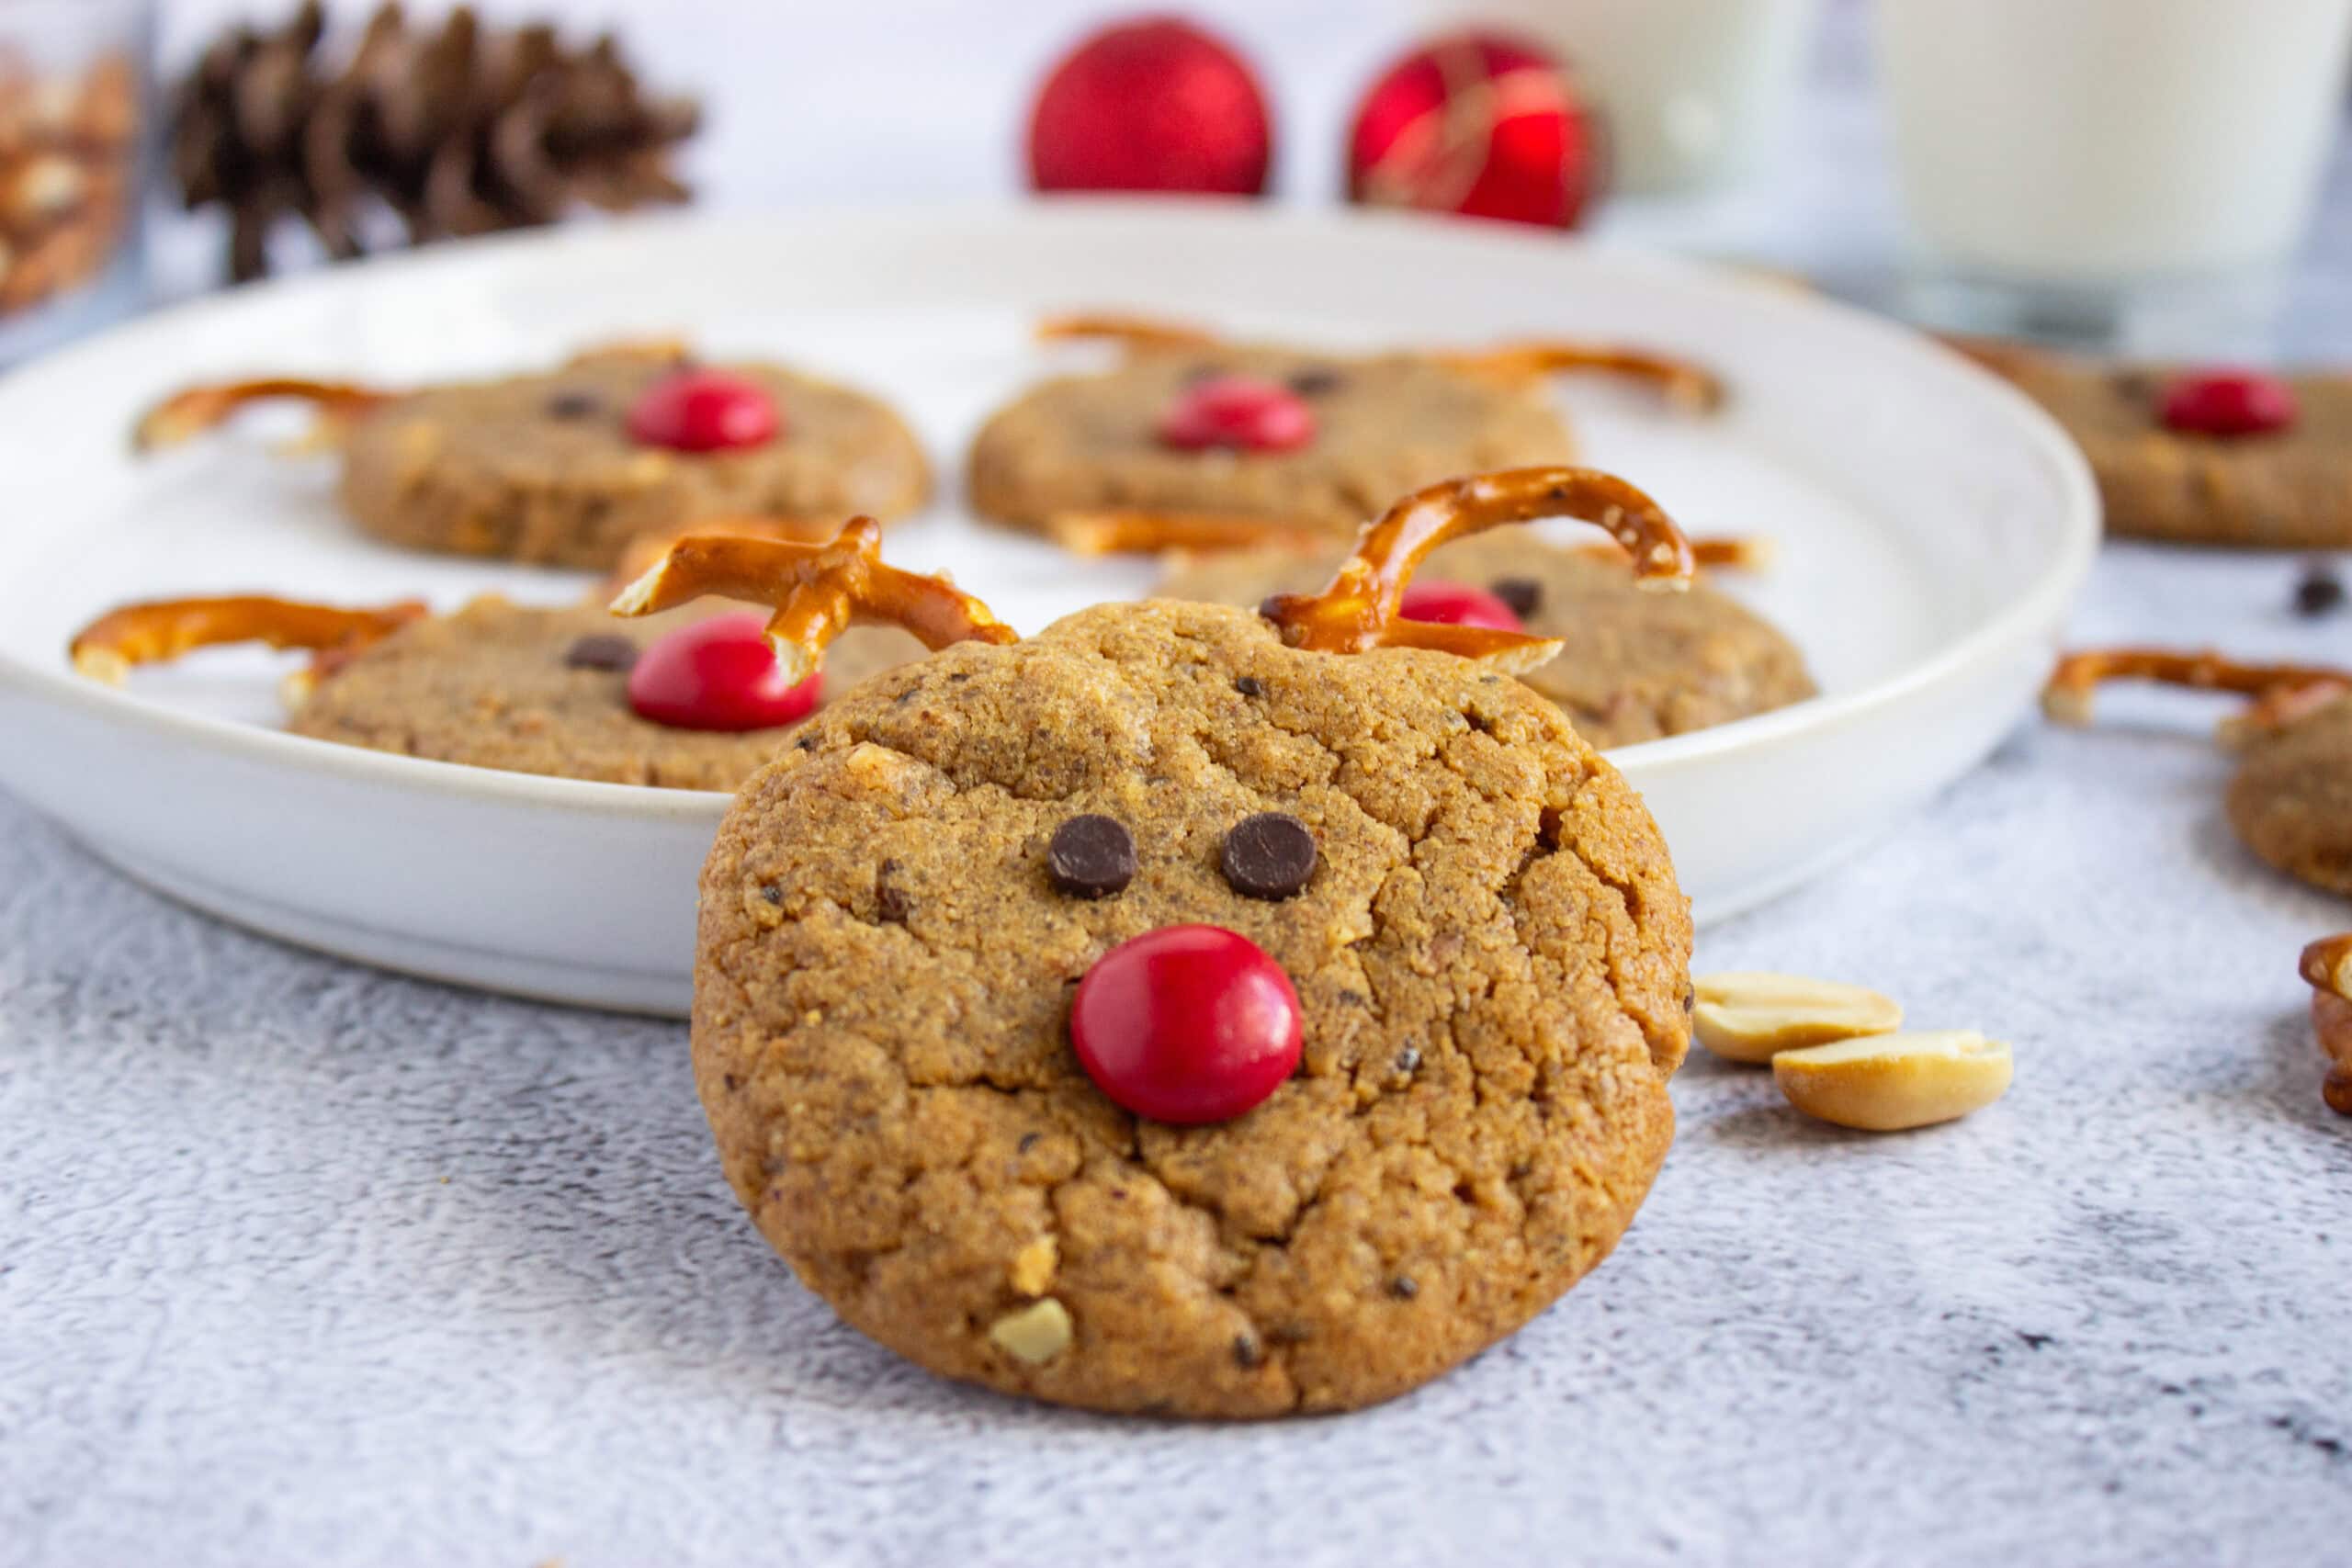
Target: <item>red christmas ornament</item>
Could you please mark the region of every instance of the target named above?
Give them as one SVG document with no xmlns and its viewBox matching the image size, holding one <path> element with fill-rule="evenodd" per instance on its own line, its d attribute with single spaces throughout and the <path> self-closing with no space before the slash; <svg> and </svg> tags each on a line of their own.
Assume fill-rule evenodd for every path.
<svg viewBox="0 0 2352 1568">
<path fill-rule="evenodd" d="M 2252 371 L 2217 370 L 2186 376 L 2171 383 L 2164 391 L 2157 413 L 2165 427 L 2178 432 L 2221 437 L 2235 437 L 2273 433 L 2293 425 L 2300 412 L 2292 389 L 2279 379 Z"/>
<path fill-rule="evenodd" d="M 630 671 L 627 687 L 632 709 L 650 721 L 678 728 L 721 731 L 742 731 L 777 727 L 797 721 L 816 708 L 821 696 L 821 671 L 795 684 L 786 682 L 764 633 L 765 617 L 752 611 L 715 616 L 677 627 L 648 646 Z"/>
<path fill-rule="evenodd" d="M 688 369 L 666 377 L 649 387 L 629 409 L 627 421 L 630 436 L 640 444 L 687 452 L 710 452 L 756 447 L 777 436 L 782 427 L 781 414 L 764 389 L 743 378 L 715 370 Z"/>
<path fill-rule="evenodd" d="M 1301 1011 L 1295 990 L 1280 965 L 1249 939 L 1230 931 L 1209 925 L 1183 925 L 1155 930 L 1114 947 L 1091 967 L 1074 996 L 1069 1027 L 1072 1045 L 1083 1068 L 1110 1099 L 1136 1114 L 1162 1122 L 1197 1124 L 1236 1118 L 1265 1100 L 1295 1068 L 1301 1051 Z"/>
<path fill-rule="evenodd" d="M 1244 375 L 1220 375 L 1204 378 L 1187 387 L 1164 412 L 1157 430 L 1165 445 L 1185 450 L 1224 447 L 1266 452 L 1291 451 L 1311 441 L 1317 425 L 1312 409 L 1294 390 L 1277 381 Z"/>
<path fill-rule="evenodd" d="M 1271 156 L 1271 124 L 1262 90 L 1248 64 L 1221 39 L 1175 17 L 1150 17 L 1116 25 L 1088 37 L 1054 67 L 1035 102 L 1028 130 L 1028 158 L 1033 186 L 1041 191 L 1168 191 L 1256 196 L 1264 190 Z"/>
<path fill-rule="evenodd" d="M 1395 62 L 1363 96 L 1352 123 L 1348 161 L 1348 195 L 1352 201 L 1565 228 L 1576 227 L 1601 186 L 1601 162 L 1595 118 L 1566 69 L 1540 48 L 1506 36 L 1468 31 L 1434 40 Z"/>
<path fill-rule="evenodd" d="M 1525 626 L 1510 606 L 1495 594 L 1471 585 L 1442 580 L 1419 580 L 1408 585 L 1400 602 L 1399 614 L 1403 619 L 1423 622 L 1461 625 L 1522 633 Z"/>
</svg>

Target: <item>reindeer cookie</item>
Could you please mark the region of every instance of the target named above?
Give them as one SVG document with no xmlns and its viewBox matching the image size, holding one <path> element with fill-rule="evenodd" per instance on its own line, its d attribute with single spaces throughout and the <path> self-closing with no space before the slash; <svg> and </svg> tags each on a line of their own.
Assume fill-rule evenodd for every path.
<svg viewBox="0 0 2352 1568">
<path fill-rule="evenodd" d="M 1570 547 L 1532 537 L 1495 535 L 1450 543 L 1429 558 L 1401 606 L 1405 616 L 1521 629 L 1562 641 L 1563 655 L 1522 675 L 1525 683 L 1559 705 L 1586 740 L 1605 749 L 1679 734 L 1781 707 L 1817 693 L 1800 651 L 1772 625 L 1720 592 L 1697 583 L 1683 592 L 1649 592 L 1629 577 L 1622 555 L 1603 542 L 1595 548 Z M 1254 606 L 1271 592 L 1296 590 L 1326 579 L 1340 558 L 1334 551 L 1273 547 L 1184 559 L 1154 591 L 1159 596 Z M 1763 549 L 1756 540 L 1692 541 L 1702 565 L 1753 566 Z"/>
<path fill-rule="evenodd" d="M 2075 652 L 2061 661 L 2044 691 L 2044 708 L 2062 722 L 2087 722 L 2092 693 L 2103 681 L 2130 678 L 2236 694 L 2255 699 L 2246 712 L 2223 724 L 2221 737 L 2241 758 L 2226 795 L 2227 816 L 2238 836 L 2256 854 L 2277 869 L 2326 890 L 2352 897 L 2352 672 L 2317 666 L 2237 663 L 2212 652 L 2185 653 L 2146 649 L 2119 649 Z"/>
<path fill-rule="evenodd" d="M 695 366 L 676 344 L 658 344 L 592 351 L 552 372 L 405 390 L 278 378 L 192 388 L 157 404 L 139 423 L 136 445 L 150 449 L 187 440 L 255 401 L 294 399 L 319 410 L 318 440 L 342 451 L 341 501 L 364 532 L 392 544 L 431 551 L 594 570 L 609 569 L 631 536 L 719 515 L 832 518 L 861 513 L 889 520 L 920 508 L 929 490 L 928 471 L 918 441 L 896 413 L 874 398 L 775 365 Z"/>
<path fill-rule="evenodd" d="M 697 1080 L 730 1184 L 771 1243 L 851 1325 L 934 1371 L 1014 1393 L 1105 1410 L 1239 1418 L 1358 1407 L 1406 1392 L 1519 1328 L 1607 1256 L 1650 1185 L 1673 1131 L 1667 1081 L 1686 1051 L 1690 924 L 1664 843 L 1637 795 L 1548 703 L 1512 678 L 1558 645 L 1507 630 L 1398 618 L 1413 566 L 1453 536 L 1542 514 L 1614 519 L 1645 577 L 1686 578 L 1690 557 L 1670 522 L 1633 487 L 1587 470 L 1552 468 L 1448 481 L 1399 501 L 1323 590 L 1250 609 L 1162 601 L 1098 605 L 1014 642 L 978 602 L 922 620 L 791 542 L 687 540 L 616 604 L 639 614 L 712 592 L 776 604 L 775 637 L 800 660 L 854 619 L 899 620 L 943 650 L 865 682 L 816 716 L 737 794 L 703 875 L 692 1044 Z"/>
<path fill-rule="evenodd" d="M 1126 362 L 1108 372 L 1058 378 L 1041 384 L 993 415 L 976 437 L 969 457 L 971 506 L 986 517 L 1052 532 L 1060 514 L 1118 507 L 1300 521 L 1342 541 L 1396 496 L 1450 476 L 1573 457 L 1575 442 L 1545 388 L 1545 376 L 1558 370 L 1602 370 L 1644 378 L 1691 406 L 1713 406 L 1720 390 L 1710 375 L 1686 364 L 1635 351 L 1563 344 L 1515 344 L 1487 352 L 1342 355 L 1295 347 L 1227 343 L 1190 328 L 1113 317 L 1074 316 L 1047 321 L 1047 337 L 1108 337 L 1125 346 Z"/>
<path fill-rule="evenodd" d="M 897 627 L 858 628 L 831 644 L 822 671 L 782 671 L 763 635 L 764 614 L 711 604 L 635 623 L 614 618 L 599 596 L 586 603 L 543 608 L 481 596 L 448 615 L 434 615 L 418 601 L 353 609 L 261 596 L 185 599 L 127 605 L 100 617 L 74 638 L 69 654 L 84 674 L 119 683 L 132 666 L 174 659 L 199 647 L 241 642 L 312 650 L 312 659 L 285 684 L 291 733 L 371 749 L 483 767 L 605 782 L 729 792 L 774 752 L 790 726 L 869 673 L 923 654 L 922 642 Z M 871 556 L 877 532 L 869 519 L 854 521 L 827 549 Z M 763 524 L 712 521 L 708 529 L 772 535 Z M 673 541 L 662 536 L 639 547 L 657 558 Z"/>
</svg>

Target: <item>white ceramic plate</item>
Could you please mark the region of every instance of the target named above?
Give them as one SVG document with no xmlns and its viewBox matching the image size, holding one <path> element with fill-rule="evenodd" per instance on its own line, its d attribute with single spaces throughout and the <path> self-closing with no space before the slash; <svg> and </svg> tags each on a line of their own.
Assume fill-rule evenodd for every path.
<svg viewBox="0 0 2352 1568">
<path fill-rule="evenodd" d="M 1670 418 L 1637 392 L 1594 382 L 1563 384 L 1591 460 L 1647 487 L 1693 531 L 1765 531 L 1781 546 L 1770 576 L 1728 583 L 1793 633 L 1827 693 L 1799 707 L 1616 754 L 1661 821 L 1702 920 L 1784 891 L 1975 763 L 2015 720 L 2041 674 L 2097 541 L 2096 502 L 2084 465 L 2059 432 L 2018 396 L 1950 354 L 1897 328 L 1784 288 L 1517 231 L 1354 215 L 1091 202 L 1008 210 L 652 223 L 469 244 L 245 289 L 152 317 L 0 381 L 0 780 L 137 878 L 224 917 L 334 953 L 470 984 L 588 1004 L 671 1012 L 687 1005 L 695 878 L 725 797 L 506 774 L 330 746 L 274 729 L 280 658 L 227 649 L 108 690 L 70 676 L 61 650 L 81 620 L 124 597 L 243 590 L 361 600 L 424 593 L 446 607 L 487 586 L 550 602 L 577 595 L 585 579 L 401 553 L 367 544 L 334 514 L 327 463 L 277 458 L 251 428 L 140 463 L 123 435 L 142 403 L 182 382 L 269 368 L 397 382 L 538 366 L 595 338 L 683 330 L 707 351 L 775 354 L 875 389 L 908 410 L 943 466 L 942 506 L 889 544 L 903 565 L 947 568 L 1024 630 L 1092 601 L 1142 592 L 1148 564 L 1086 562 L 961 516 L 956 457 L 983 412 L 1074 350 L 1042 351 L 1028 333 L 1039 312 L 1084 305 L 1136 308 L 1316 342 L 1467 344 L 1532 333 L 1638 340 L 1703 359 L 1724 373 L 1736 400 L 1719 419 Z"/>
</svg>

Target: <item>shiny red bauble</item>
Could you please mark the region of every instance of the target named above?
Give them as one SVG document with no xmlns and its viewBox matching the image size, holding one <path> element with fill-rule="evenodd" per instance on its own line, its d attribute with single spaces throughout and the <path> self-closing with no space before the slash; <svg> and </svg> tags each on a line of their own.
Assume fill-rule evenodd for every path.
<svg viewBox="0 0 2352 1568">
<path fill-rule="evenodd" d="M 1215 375 L 1184 387 L 1162 414 L 1157 431 L 1163 444 L 1186 451 L 1219 447 L 1262 452 L 1290 451 L 1304 446 L 1316 434 L 1316 417 L 1311 408 L 1297 393 L 1280 382 L 1245 375 Z"/>
<path fill-rule="evenodd" d="M 630 671 L 627 688 L 632 709 L 648 720 L 678 728 L 741 732 L 793 723 L 814 710 L 821 698 L 821 671 L 795 684 L 786 680 L 765 635 L 765 617 L 753 611 L 708 617 L 676 628 L 648 646 Z"/>
<path fill-rule="evenodd" d="M 1440 38 L 1394 62 L 1364 93 L 1353 118 L 1348 152 L 1348 195 L 1352 201 L 1565 228 L 1575 228 L 1601 189 L 1603 164 L 1595 118 L 1566 70 L 1537 46 L 1505 35 L 1472 32 Z"/>
<path fill-rule="evenodd" d="M 1113 1101 L 1140 1116 L 1165 1123 L 1199 1124 L 1236 1118 L 1265 1100 L 1296 1067 L 1302 1045 L 1301 1009 L 1291 982 L 1279 964 L 1247 937 L 1216 926 L 1183 925 L 1156 930 L 1121 943 L 1097 960 L 1081 980 L 1073 1000 L 1069 1028 L 1074 1051 L 1086 1072 Z"/>
<path fill-rule="evenodd" d="M 778 435 L 784 422 L 767 390 L 742 377 L 718 370 L 688 368 L 668 376 L 650 385 L 629 409 L 626 424 L 632 438 L 642 445 L 695 453 L 746 449 L 761 446 Z"/>
<path fill-rule="evenodd" d="M 1515 632 L 1524 631 L 1523 622 L 1509 604 L 1493 593 L 1471 585 L 1442 580 L 1422 580 L 1408 584 L 1402 597 L 1398 614 L 1406 620 L 1460 625 Z"/>
<path fill-rule="evenodd" d="M 2182 433 L 2231 438 L 2284 431 L 2295 423 L 2299 412 L 2292 388 L 2275 378 L 2250 371 L 2217 370 L 2185 376 L 2166 386 L 2158 407 L 2158 418 L 2166 428 Z"/>
<path fill-rule="evenodd" d="M 1258 195 L 1265 188 L 1272 137 L 1263 93 L 1249 65 L 1225 42 L 1183 19 L 1151 17 L 1114 26 L 1088 37 L 1053 68 L 1032 109 L 1027 153 L 1033 186 L 1041 191 L 1141 191 Z"/>
</svg>

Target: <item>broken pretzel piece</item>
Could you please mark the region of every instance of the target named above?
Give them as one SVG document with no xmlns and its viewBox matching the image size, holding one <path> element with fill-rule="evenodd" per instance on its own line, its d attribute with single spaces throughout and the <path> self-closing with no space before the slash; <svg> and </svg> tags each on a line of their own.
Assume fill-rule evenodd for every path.
<svg viewBox="0 0 2352 1568">
<path fill-rule="evenodd" d="M 307 402 L 318 412 L 318 423 L 303 446 L 335 445 L 354 423 L 396 398 L 397 393 L 364 385 L 295 378 L 264 378 L 240 381 L 194 386 L 169 396 L 149 408 L 135 423 L 132 437 L 133 451 L 145 452 L 178 445 L 217 427 L 254 402 L 285 400 Z"/>
<path fill-rule="evenodd" d="M 1291 522 L 1238 513 L 1159 511 L 1147 508 L 1106 508 L 1058 512 L 1045 519 L 1045 533 L 1062 547 L 1080 556 L 1178 553 L 1204 555 L 1260 549 L 1290 549 L 1304 554 L 1329 546 L 1329 532 L 1307 522 Z M 1749 571 L 1768 570 L 1776 556 L 1776 545 L 1768 535 L 1695 536 L 1687 540 L 1696 567 Z M 1611 541 L 1594 540 L 1577 547 L 1622 559 L 1623 550 Z"/>
<path fill-rule="evenodd" d="M 2331 1064 L 2323 1084 L 2323 1099 L 2329 1108 L 2342 1115 L 2352 1116 L 2352 931 L 2315 941 L 2303 949 L 2299 967 L 2302 978 L 2312 987 L 2312 1012 L 2315 1039 Z"/>
<path fill-rule="evenodd" d="M 1565 372 L 1598 372 L 1653 383 L 1671 405 L 1695 412 L 1712 412 L 1721 407 L 1726 394 L 1719 378 L 1698 364 L 1650 351 L 1618 345 L 1546 341 L 1507 343 L 1484 351 L 1431 353 L 1432 360 L 1471 373 L 1524 379 Z"/>
<path fill-rule="evenodd" d="M 92 621 L 69 643 L 69 655 L 77 672 L 109 684 L 120 684 L 132 666 L 171 660 L 198 647 L 257 641 L 274 649 L 304 649 L 315 651 L 309 667 L 295 682 L 296 694 L 330 674 L 360 651 L 428 613 L 422 601 L 407 600 L 379 606 L 349 608 L 253 594 L 143 602 L 121 606 Z"/>
<path fill-rule="evenodd" d="M 2097 686 L 2112 680 L 2138 679 L 2197 689 L 2236 694 L 2257 699 L 2253 716 L 2258 723 L 2288 722 L 2299 707 L 2352 689 L 2352 672 L 2322 666 L 2247 663 L 2230 660 L 2213 650 L 2188 652 L 2132 647 L 2079 650 L 2063 657 L 2045 683 L 2041 701 L 2046 715 L 2058 722 L 2078 725 L 2089 722 Z"/>
<path fill-rule="evenodd" d="M 1019 639 L 982 602 L 953 587 L 943 578 L 905 571 L 879 559 L 880 525 L 872 517 L 857 516 L 822 545 L 763 537 L 691 536 L 671 544 L 661 558 L 611 601 L 613 613 L 625 616 L 648 615 L 710 594 L 775 606 L 766 632 L 786 682 L 797 682 L 814 673 L 824 649 L 852 624 L 899 625 L 933 650 L 965 640 L 1003 645 Z"/>
<path fill-rule="evenodd" d="M 1515 469 L 1440 482 L 1402 499 L 1360 534 L 1353 554 L 1317 594 L 1273 594 L 1260 609 L 1292 648 L 1351 654 L 1386 646 L 1433 649 L 1479 660 L 1513 674 L 1542 665 L 1560 650 L 1561 640 L 1481 626 L 1404 620 L 1400 613 L 1405 590 L 1422 559 L 1447 540 L 1511 523 L 1557 516 L 1574 517 L 1603 525 L 1630 558 L 1637 583 L 1668 589 L 1687 589 L 1694 568 L 1688 539 L 1654 501 L 1628 482 L 1597 470 L 1566 467 Z"/>
<path fill-rule="evenodd" d="M 1720 378 L 1695 363 L 1659 353 L 1623 345 L 1553 340 L 1526 340 L 1504 343 L 1487 349 L 1414 351 L 1426 360 L 1473 375 L 1523 380 L 1563 372 L 1594 372 L 1617 375 L 1654 384 L 1676 406 L 1698 412 L 1716 410 L 1725 399 Z M 1044 341 L 1102 340 L 1116 343 L 1131 351 L 1152 352 L 1230 346 L 1230 341 L 1197 325 L 1126 313 L 1080 311 L 1047 316 L 1039 322 L 1036 334 Z"/>
</svg>

